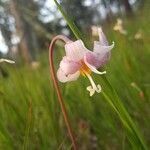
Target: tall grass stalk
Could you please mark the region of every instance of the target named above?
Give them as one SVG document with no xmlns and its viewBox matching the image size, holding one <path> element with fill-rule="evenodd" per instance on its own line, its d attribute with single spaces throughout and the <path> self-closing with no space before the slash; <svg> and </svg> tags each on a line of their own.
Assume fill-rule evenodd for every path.
<svg viewBox="0 0 150 150">
<path fill-rule="evenodd" d="M 26 126 L 25 135 L 24 139 L 23 148 L 21 149 L 26 150 L 28 149 L 28 143 L 29 145 L 28 141 L 29 143 L 29 137 L 31 125 L 32 117 L 32 105 L 30 101 L 28 112 L 27 115 L 27 119 L 26 123 L 27 121 Z"/>
<path fill-rule="evenodd" d="M 147 147 L 141 134 L 127 111 L 117 94 L 115 90 L 111 85 L 109 81 L 107 80 L 106 76 L 103 76 L 102 78 L 109 92 L 109 94 L 106 90 L 106 93 L 104 88 L 104 92 L 103 90 L 102 94 L 107 102 L 108 102 L 110 106 L 118 115 L 123 125 L 127 135 L 128 139 L 129 140 L 131 144 L 133 149 L 140 149 L 147 150 Z M 72 31 L 77 39 L 82 39 L 85 44 L 88 42 L 83 38 L 81 33 L 77 27 L 74 23 L 65 12 L 59 3 L 55 0 L 54 1 L 58 8 L 61 13 Z"/>
</svg>

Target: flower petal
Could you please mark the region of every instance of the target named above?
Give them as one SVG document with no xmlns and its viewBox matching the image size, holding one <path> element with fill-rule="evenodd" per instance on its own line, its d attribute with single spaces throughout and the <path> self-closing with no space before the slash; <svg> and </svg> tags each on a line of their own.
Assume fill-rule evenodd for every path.
<svg viewBox="0 0 150 150">
<path fill-rule="evenodd" d="M 91 65 L 96 67 L 97 68 L 101 66 L 101 61 L 98 56 L 99 55 L 93 52 L 87 52 L 85 56 L 87 58 L 83 58 L 86 59 L 87 62 Z"/>
<path fill-rule="evenodd" d="M 97 58 L 99 61 L 100 62 L 99 67 L 105 64 L 106 64 L 110 57 L 110 51 L 114 46 L 114 41 L 112 45 L 108 46 L 103 46 L 98 42 L 95 41 L 94 44 L 94 48 L 93 52 L 96 53 L 97 57 Z"/>
<path fill-rule="evenodd" d="M 60 67 L 57 72 L 57 77 L 59 81 L 64 83 L 67 82 L 73 81 L 77 80 L 80 74 L 80 72 L 78 71 L 73 74 L 70 74 L 66 76 L 65 74 L 61 69 Z"/>
<path fill-rule="evenodd" d="M 69 59 L 65 56 L 66 57 L 63 57 L 62 61 L 60 63 L 60 67 L 61 69 L 66 75 L 71 74 L 72 74 L 78 71 L 81 65 L 82 64 L 77 63 L 79 62 L 73 62 L 75 61 L 67 60 Z"/>
<path fill-rule="evenodd" d="M 104 46 L 108 46 L 108 42 L 106 37 L 102 30 L 102 28 L 98 28 L 98 31 L 100 44 Z"/>
<path fill-rule="evenodd" d="M 94 45 L 93 52 L 95 52 L 101 55 L 104 54 L 108 53 L 114 46 L 114 42 L 111 43 L 113 44 L 109 46 L 105 46 L 101 45 L 101 43 L 97 41 L 94 41 Z"/>
<path fill-rule="evenodd" d="M 87 63 L 88 66 L 91 70 L 92 68 L 92 65 L 95 69 L 98 68 L 99 68 L 105 64 L 106 64 L 109 59 L 110 55 L 110 53 L 103 54 L 101 55 L 97 53 L 92 52 L 88 52 L 88 54 L 87 52 L 84 59 L 85 63 Z M 91 67 L 89 66 L 90 64 L 91 66 Z"/>
<path fill-rule="evenodd" d="M 85 48 L 83 41 L 82 43 L 82 40 L 76 40 L 78 41 L 67 43 L 65 46 L 66 56 L 71 60 L 75 61 L 79 61 L 79 60 L 83 59 L 84 55 L 87 50 L 86 46 Z"/>
<path fill-rule="evenodd" d="M 107 71 L 102 72 L 98 71 L 95 66 L 90 64 L 87 60 L 86 56 L 85 55 L 84 60 L 85 64 L 89 67 L 91 71 L 97 74 L 105 74 L 106 72 Z"/>
</svg>

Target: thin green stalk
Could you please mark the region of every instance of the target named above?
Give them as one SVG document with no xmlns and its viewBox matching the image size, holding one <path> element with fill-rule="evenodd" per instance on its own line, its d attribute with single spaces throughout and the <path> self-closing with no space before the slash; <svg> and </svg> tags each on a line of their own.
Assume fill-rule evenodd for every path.
<svg viewBox="0 0 150 150">
<path fill-rule="evenodd" d="M 142 147 L 141 148 L 146 150 L 147 149 L 144 142 L 143 141 L 141 137 L 141 135 L 137 135 L 138 131 L 137 128 L 134 132 L 134 128 L 130 125 L 129 120 L 130 117 L 129 114 L 127 118 L 126 116 L 125 118 L 124 113 L 128 113 L 125 111 L 125 112 L 119 109 L 118 110 L 119 106 L 116 106 L 109 96 L 104 92 L 102 92 L 102 94 L 105 98 L 105 99 L 110 105 L 118 115 L 121 121 L 125 128 L 127 136 L 131 144 L 134 149 L 139 149 L 139 147 Z M 139 142 L 140 146 L 138 145 Z"/>
<path fill-rule="evenodd" d="M 140 149 L 147 150 L 147 148 L 143 138 L 142 137 L 139 131 L 131 118 L 129 114 L 125 108 L 123 104 L 119 98 L 116 92 L 111 85 L 105 76 L 102 76 L 103 80 L 111 92 L 111 98 L 110 95 L 109 97 L 107 93 L 103 92 L 102 93 L 105 98 L 110 105 L 118 115 L 120 119 L 123 124 L 124 127 L 127 132 L 127 136 L 132 145 L 133 149 Z M 59 10 L 62 14 L 64 18 L 68 24 L 70 28 L 76 37 L 78 39 L 82 39 L 85 44 L 86 42 L 86 41 L 81 35 L 81 33 L 72 20 L 67 16 L 59 3 L 55 0 L 54 1 L 57 6 Z"/>
<path fill-rule="evenodd" d="M 73 20 L 68 16 L 67 16 L 65 12 L 61 6 L 57 1 L 58 0 L 54 0 L 55 3 L 62 15 L 66 21 L 71 30 L 77 39 L 82 39 L 82 42 L 83 40 L 85 44 L 86 42 L 86 46 L 88 44 L 84 35 L 83 35 L 75 24 Z"/>
<path fill-rule="evenodd" d="M 23 148 L 21 149 L 26 150 L 28 149 L 29 135 L 31 126 L 32 112 L 32 106 L 30 101 L 27 117 L 27 120 L 26 127 L 24 140 L 23 147 Z"/>
<path fill-rule="evenodd" d="M 6 144 L 7 142 L 8 147 L 10 147 L 10 149 L 14 149 L 14 144 L 11 136 L 6 128 L 2 123 L 1 121 L 0 123 L 0 137 L 2 137 L 2 139 L 3 139 Z"/>
<path fill-rule="evenodd" d="M 111 100 L 114 105 L 120 114 L 120 115 L 122 118 L 126 118 L 125 119 L 128 124 L 132 129 L 134 133 L 139 141 L 140 144 L 141 142 L 141 146 L 145 149 L 147 149 L 146 145 L 143 138 L 141 134 L 137 128 L 135 124 L 129 114 L 125 108 L 123 104 L 118 96 L 118 95 L 111 85 L 110 83 L 104 75 L 103 77 L 102 77 L 104 81 L 110 90 L 111 90 L 112 100 Z"/>
</svg>

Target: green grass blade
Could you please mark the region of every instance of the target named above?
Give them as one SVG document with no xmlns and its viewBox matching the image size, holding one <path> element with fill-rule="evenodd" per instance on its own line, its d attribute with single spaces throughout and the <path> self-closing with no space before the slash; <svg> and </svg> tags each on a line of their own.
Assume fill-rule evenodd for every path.
<svg viewBox="0 0 150 150">
<path fill-rule="evenodd" d="M 126 123 L 130 126 L 133 132 L 133 136 L 136 136 L 137 142 L 138 143 L 140 143 L 142 148 L 146 150 L 147 148 L 147 147 L 141 134 L 134 123 L 129 114 L 123 105 L 123 104 L 118 96 L 116 92 L 111 85 L 105 76 L 103 76 L 103 79 L 107 85 L 108 85 L 110 90 L 111 90 L 111 95 L 114 97 L 111 99 L 108 98 L 110 97 L 106 96 L 108 95 L 103 92 L 104 97 L 108 100 L 109 99 L 110 102 L 111 100 L 112 105 L 111 103 L 111 107 L 113 104 L 113 109 L 116 111 L 123 123 L 125 125 L 122 119 L 123 118 L 124 118 Z"/>
<path fill-rule="evenodd" d="M 66 21 L 68 25 L 74 34 L 77 39 L 82 39 L 83 41 L 82 36 L 79 30 L 72 20 L 67 16 L 65 12 L 62 8 L 60 4 L 55 0 L 54 1 L 62 15 Z"/>
</svg>

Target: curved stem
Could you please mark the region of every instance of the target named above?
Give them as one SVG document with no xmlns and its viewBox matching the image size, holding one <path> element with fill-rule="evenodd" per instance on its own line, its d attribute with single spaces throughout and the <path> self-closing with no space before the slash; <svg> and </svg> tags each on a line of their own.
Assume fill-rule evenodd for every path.
<svg viewBox="0 0 150 150">
<path fill-rule="evenodd" d="M 63 100 L 62 95 L 60 91 L 59 84 L 58 86 L 58 81 L 56 77 L 54 66 L 53 59 L 53 52 L 54 46 L 57 40 L 60 40 L 66 43 L 71 42 L 71 40 L 66 37 L 62 35 L 57 35 L 59 36 L 54 37 L 51 42 L 49 48 L 49 58 L 50 68 L 50 72 L 54 85 L 55 88 L 57 93 L 58 98 L 62 113 L 63 113 L 64 120 L 69 134 L 70 138 L 71 139 L 74 150 L 77 150 L 77 147 L 74 134 L 73 133 L 69 120 L 67 113 L 67 111 Z"/>
</svg>

